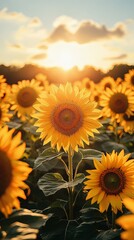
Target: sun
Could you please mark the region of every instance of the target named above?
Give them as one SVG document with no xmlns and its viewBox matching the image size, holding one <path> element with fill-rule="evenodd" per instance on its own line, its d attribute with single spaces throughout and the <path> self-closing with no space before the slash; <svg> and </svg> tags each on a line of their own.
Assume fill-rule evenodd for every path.
<svg viewBox="0 0 134 240">
<path fill-rule="evenodd" d="M 74 66 L 75 66 L 75 62 L 74 57 L 71 52 L 66 50 L 65 48 L 64 50 L 60 52 L 57 60 L 57 65 L 65 70 L 69 70 L 70 69 Z"/>
<path fill-rule="evenodd" d="M 101 45 L 97 45 L 96 43 L 84 44 L 79 44 L 75 42 L 66 42 L 61 41 L 48 45 L 47 54 L 47 58 L 38 60 L 38 64 L 44 67 L 59 67 L 65 70 L 69 70 L 76 66 L 80 69 L 83 69 L 85 66 L 90 65 L 96 67 L 102 67 L 103 69 L 107 69 L 109 65 L 107 67 L 108 61 L 104 60 L 109 56 L 109 52 Z"/>
<path fill-rule="evenodd" d="M 77 50 L 75 44 L 71 44 L 59 43 L 50 47 L 48 52 L 49 58 L 49 62 L 54 65 L 63 68 L 64 70 L 68 70 L 77 65 L 78 65 L 77 58 Z"/>
</svg>

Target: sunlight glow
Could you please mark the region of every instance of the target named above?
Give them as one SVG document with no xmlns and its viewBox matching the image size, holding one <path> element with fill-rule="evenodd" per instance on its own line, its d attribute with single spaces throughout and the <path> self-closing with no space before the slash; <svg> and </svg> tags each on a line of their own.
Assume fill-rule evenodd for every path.
<svg viewBox="0 0 134 240">
<path fill-rule="evenodd" d="M 80 45 L 75 42 L 71 43 L 60 42 L 53 44 L 48 47 L 47 56 L 47 58 L 43 60 L 39 61 L 38 61 L 40 65 L 47 67 L 60 67 L 64 69 L 64 70 L 68 70 L 76 66 L 80 69 L 84 68 L 84 66 L 89 65 L 99 68 L 99 67 L 105 70 L 109 67 L 110 63 L 104 59 L 109 56 L 109 51 L 108 51 L 100 44 L 101 45 L 94 43 Z"/>
</svg>

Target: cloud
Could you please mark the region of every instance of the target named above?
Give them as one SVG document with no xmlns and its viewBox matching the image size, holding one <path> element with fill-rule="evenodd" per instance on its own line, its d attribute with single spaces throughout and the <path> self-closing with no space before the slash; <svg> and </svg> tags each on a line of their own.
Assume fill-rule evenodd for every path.
<svg viewBox="0 0 134 240">
<path fill-rule="evenodd" d="M 40 54 L 37 54 L 32 56 L 31 59 L 34 60 L 39 60 L 44 59 L 48 56 L 44 53 Z"/>
<path fill-rule="evenodd" d="M 36 47 L 40 50 L 47 50 L 48 48 L 49 47 L 43 44 L 40 45 Z"/>
<path fill-rule="evenodd" d="M 13 49 L 19 49 L 17 50 L 22 49 L 23 49 L 23 46 L 19 44 L 15 43 L 17 44 L 11 44 L 9 47 Z"/>
<path fill-rule="evenodd" d="M 66 42 L 73 42 L 73 41 L 77 42 L 81 44 L 87 43 L 104 39 L 119 38 L 124 36 L 125 34 L 124 25 L 122 24 L 115 25 L 113 29 L 111 29 L 107 28 L 107 26 L 99 24 L 90 20 L 87 20 L 79 22 L 79 23 L 72 20 L 72 26 L 71 24 L 71 20 L 70 18 L 69 24 L 64 21 L 61 23 L 60 21 L 62 18 L 60 18 L 60 20 L 56 21 L 56 23 L 54 29 L 50 34 L 47 40 L 51 43 L 54 42 L 56 42 L 62 40 Z M 65 20 L 65 18 L 64 17 L 63 20 Z"/>
<path fill-rule="evenodd" d="M 41 26 L 42 24 L 40 19 L 36 17 L 34 18 L 32 18 L 29 22 L 29 26 L 34 27 Z"/>
<path fill-rule="evenodd" d="M 24 22 L 27 21 L 28 18 L 23 14 L 19 12 L 9 12 L 7 8 L 3 8 L 5 9 L 0 10 L 0 20 L 15 20 Z"/>
<path fill-rule="evenodd" d="M 119 54 L 121 55 L 110 57 L 104 59 L 107 60 L 118 60 L 122 59 L 127 58 L 128 55 L 126 54 Z"/>
</svg>

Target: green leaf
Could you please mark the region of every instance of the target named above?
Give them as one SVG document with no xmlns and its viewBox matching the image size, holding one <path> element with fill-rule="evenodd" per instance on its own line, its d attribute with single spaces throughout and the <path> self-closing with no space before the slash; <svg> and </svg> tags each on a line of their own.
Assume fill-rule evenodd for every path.
<svg viewBox="0 0 134 240">
<path fill-rule="evenodd" d="M 51 208 L 65 208 L 65 207 L 67 203 L 68 202 L 62 199 L 56 199 L 56 201 L 55 201 L 51 204 Z"/>
<path fill-rule="evenodd" d="M 130 134 L 124 134 L 126 135 L 122 137 L 120 141 L 121 143 L 125 144 L 130 142 L 134 142 L 134 135 Z"/>
<path fill-rule="evenodd" d="M 59 173 L 47 173 L 41 177 L 38 182 L 38 185 L 41 190 L 42 190 L 45 195 L 46 196 L 47 196 L 51 195 L 64 188 L 68 188 L 68 184 Z"/>
<path fill-rule="evenodd" d="M 69 220 L 65 230 L 65 233 L 64 240 L 73 240 L 74 238 L 74 237 L 76 230 L 77 225 L 78 227 L 78 222 L 75 220 Z"/>
<path fill-rule="evenodd" d="M 68 186 L 71 187 L 73 187 L 81 183 L 82 183 L 85 178 L 85 175 L 82 173 L 78 173 L 73 181 L 69 182 L 68 181 Z"/>
<path fill-rule="evenodd" d="M 102 144 L 102 150 L 103 148 L 104 152 L 106 152 L 110 153 L 114 150 L 119 153 L 123 148 L 125 152 L 125 153 L 129 153 L 129 152 L 126 146 L 125 145 L 114 142 L 108 141 L 110 142 L 106 142 Z"/>
<path fill-rule="evenodd" d="M 85 177 L 84 174 L 77 174 L 76 179 L 75 177 L 74 181 L 70 181 L 70 182 L 65 181 L 61 175 L 62 174 L 56 173 L 47 173 L 41 177 L 38 182 L 39 189 L 40 188 L 43 192 L 45 196 L 48 196 L 54 194 L 58 191 L 62 189 L 65 189 L 69 187 L 73 187 L 79 184 L 83 181 Z"/>
<path fill-rule="evenodd" d="M 119 237 L 121 232 L 121 229 L 110 229 L 112 230 L 102 231 L 96 238 L 96 240 L 111 240 L 116 239 L 117 240 L 121 238 Z"/>
<path fill-rule="evenodd" d="M 24 126 L 23 129 L 25 131 L 34 135 L 39 136 L 39 133 L 35 131 L 38 130 L 36 129 L 38 128 L 32 125 L 26 125 L 28 126 Z"/>
<path fill-rule="evenodd" d="M 67 220 L 59 219 L 55 217 L 51 217 L 46 223 L 44 230 L 41 235 L 41 239 L 44 240 L 62 240 L 64 239 L 65 231 L 67 224 Z"/>
<path fill-rule="evenodd" d="M 92 160 L 95 159 L 93 158 L 100 159 L 102 155 L 102 152 L 94 149 L 81 149 L 80 152 L 82 153 L 83 157 L 81 158 L 85 159 Z"/>
<path fill-rule="evenodd" d="M 96 239 L 97 232 L 94 222 L 83 222 L 77 227 L 76 228 L 75 238 L 73 239 L 80 240 L 89 240 Z"/>
<path fill-rule="evenodd" d="M 82 221 L 89 221 L 87 222 L 92 221 L 103 220 L 105 219 L 104 214 L 101 213 L 98 209 L 94 207 L 89 207 L 91 208 L 84 208 L 80 210 L 81 214 L 80 219 L 81 217 Z"/>
<path fill-rule="evenodd" d="M 18 123 L 14 121 L 14 122 L 11 121 L 7 123 L 8 127 L 12 129 L 12 128 L 19 129 L 22 125 L 22 123 Z"/>
<path fill-rule="evenodd" d="M 48 148 L 44 150 L 35 161 L 34 164 L 34 169 L 38 169 L 38 170 L 47 172 L 48 171 L 56 166 L 58 162 L 61 165 L 62 164 L 59 159 L 56 158 L 60 157 L 63 153 L 64 152 L 56 152 L 56 150 L 51 148 Z M 50 160 L 54 160 L 53 162 Z"/>
<path fill-rule="evenodd" d="M 12 214 L 6 219 L 2 219 L 1 222 L 2 230 L 6 230 L 9 226 L 10 225 L 15 222 L 20 222 L 26 224 L 28 224 L 29 227 L 37 229 L 45 223 L 48 217 L 48 216 L 42 214 L 36 213 L 33 212 L 27 209 L 20 209 L 18 210 L 14 210 Z"/>
<path fill-rule="evenodd" d="M 8 240 L 14 239 L 17 240 L 28 240 L 37 239 L 38 230 L 37 229 L 29 228 L 30 227 L 26 224 L 18 222 L 13 222 L 15 223 L 11 224 L 12 225 L 8 228 L 6 238 L 2 239 L 5 240 L 3 239 Z"/>
</svg>

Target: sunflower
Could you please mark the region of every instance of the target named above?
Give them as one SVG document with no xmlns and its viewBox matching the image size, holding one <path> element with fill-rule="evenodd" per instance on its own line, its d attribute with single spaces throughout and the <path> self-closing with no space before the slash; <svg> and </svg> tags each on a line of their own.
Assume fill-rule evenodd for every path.
<svg viewBox="0 0 134 240">
<path fill-rule="evenodd" d="M 132 198 L 134 198 L 134 159 L 128 160 L 130 156 L 130 154 L 124 155 L 124 150 L 123 150 L 118 154 L 114 151 L 110 154 L 103 154 L 101 160 L 101 161 L 94 159 L 94 165 L 96 169 L 92 170 L 88 170 L 86 171 L 90 174 L 87 177 L 88 180 L 83 183 L 86 185 L 83 190 L 88 190 L 87 196 L 86 199 L 87 200 L 92 198 L 91 203 L 92 204 L 96 202 L 100 205 L 99 206 L 100 212 L 103 212 L 108 209 L 109 205 L 111 205 L 113 213 L 117 213 L 117 209 L 118 210 L 122 211 L 122 200 L 127 197 Z"/>
<path fill-rule="evenodd" d="M 6 79 L 5 79 L 3 75 L 0 75 L 0 98 L 4 98 L 3 97 L 6 91 L 7 87 Z"/>
<path fill-rule="evenodd" d="M 129 70 L 129 72 L 125 74 L 125 79 L 124 77 L 125 82 L 129 85 L 127 86 L 131 86 L 134 91 L 134 69 L 131 70 Z"/>
<path fill-rule="evenodd" d="M 122 239 L 127 240 L 133 240 L 134 238 L 134 200 L 127 198 L 123 200 L 123 202 L 127 209 L 128 208 L 133 214 L 126 215 L 122 216 L 116 220 L 116 223 L 120 225 L 125 231 L 124 230 L 121 234 L 121 239 L 124 240 Z"/>
<path fill-rule="evenodd" d="M 9 122 L 12 115 L 12 114 L 9 113 L 9 106 L 11 105 L 4 103 L 2 100 L 0 103 L 0 127 L 6 123 L 7 122 Z"/>
<path fill-rule="evenodd" d="M 82 82 L 79 80 L 72 82 L 73 86 L 77 86 L 79 89 L 82 89 Z"/>
<path fill-rule="evenodd" d="M 49 87 L 49 83 L 46 76 L 44 74 L 40 73 L 38 73 L 35 77 L 35 78 L 39 83 L 39 85 L 44 87 L 44 90 L 47 90 Z"/>
<path fill-rule="evenodd" d="M 31 171 L 31 169 L 29 168 L 27 163 L 18 160 L 22 157 L 25 149 L 25 145 L 23 142 L 21 145 L 21 132 L 17 133 L 13 138 L 14 129 L 10 130 L 9 131 L 7 126 L 0 128 L 0 210 L 6 217 L 10 214 L 11 214 L 13 207 L 18 208 L 20 207 L 20 203 L 18 199 L 18 197 L 25 199 L 26 197 L 23 190 L 29 187 L 23 182 L 27 179 L 28 175 Z"/>
<path fill-rule="evenodd" d="M 94 89 L 94 85 L 95 85 L 93 81 L 88 78 L 83 78 L 81 82 L 81 86 L 82 88 L 86 88 L 88 91 L 92 92 Z"/>
<path fill-rule="evenodd" d="M 112 89 L 108 88 L 103 92 L 100 98 L 100 106 L 102 106 L 103 107 L 102 112 L 103 116 L 112 118 L 111 119 L 111 121 L 117 120 L 117 122 L 120 122 L 121 117 L 125 114 L 129 117 L 131 116 L 133 111 L 134 111 L 134 92 L 130 89 L 127 88 L 126 84 L 121 84 L 114 88 Z"/>
<path fill-rule="evenodd" d="M 12 89 L 11 97 L 11 101 L 12 107 L 11 105 L 11 110 L 15 110 L 15 112 L 17 112 L 18 117 L 21 118 L 22 121 L 24 121 L 26 120 L 26 116 L 30 116 L 30 114 L 34 112 L 33 104 L 37 103 L 36 102 L 37 97 L 38 97 L 42 90 L 42 88 L 43 87 L 39 86 L 39 82 L 34 79 L 30 80 L 32 81 L 28 80 L 19 81 L 18 84 L 13 84 Z"/>
<path fill-rule="evenodd" d="M 45 92 L 39 99 L 39 104 L 35 105 L 35 109 L 39 111 L 32 116 L 38 119 L 35 124 L 38 128 L 37 132 L 41 132 L 40 138 L 44 140 L 44 145 L 51 141 L 51 146 L 53 147 L 57 146 L 57 149 L 59 152 L 62 146 L 65 151 L 68 151 L 69 147 L 70 147 L 76 151 L 78 151 L 78 146 L 83 147 L 83 142 L 89 145 L 89 140 L 88 136 L 94 136 L 93 132 L 97 133 L 98 132 L 97 128 L 101 127 L 101 125 L 97 119 L 100 117 L 100 110 L 96 109 L 96 103 L 89 100 L 89 93 L 86 89 L 80 90 L 76 87 L 72 87 L 71 83 L 68 83 L 64 85 L 59 85 L 59 87 L 55 86 L 52 88 L 50 93 Z"/>
<path fill-rule="evenodd" d="M 134 111 L 132 116 L 131 114 L 129 117 L 125 114 L 123 116 L 120 122 L 120 126 L 122 126 L 125 132 L 127 132 L 131 134 L 133 134 L 134 132 Z"/>
<path fill-rule="evenodd" d="M 116 86 L 116 82 L 115 81 L 112 77 L 108 76 L 109 77 L 106 77 L 101 80 L 99 85 L 101 90 L 102 90 L 102 91 L 107 89 L 108 88 L 112 89 L 112 88 Z"/>
<path fill-rule="evenodd" d="M 100 98 L 101 94 L 98 87 L 99 84 L 95 84 L 94 87 L 94 89 L 91 93 L 90 98 L 91 100 L 96 102 L 96 104 L 97 102 L 99 106 Z"/>
</svg>

